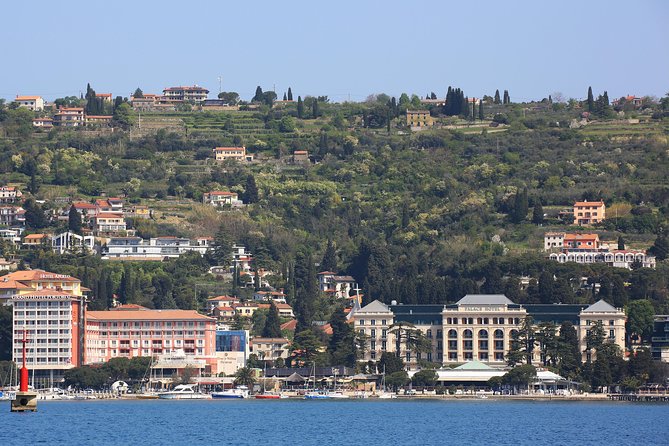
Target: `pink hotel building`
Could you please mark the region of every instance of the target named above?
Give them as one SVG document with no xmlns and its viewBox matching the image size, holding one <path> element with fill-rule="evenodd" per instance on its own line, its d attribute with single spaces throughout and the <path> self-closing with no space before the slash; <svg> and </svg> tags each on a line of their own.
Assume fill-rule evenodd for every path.
<svg viewBox="0 0 669 446">
<path fill-rule="evenodd" d="M 138 305 L 124 305 L 108 311 L 87 311 L 85 325 L 85 351 L 84 356 L 86 364 L 101 363 L 115 357 L 155 356 L 169 353 L 176 350 L 182 350 L 188 355 L 194 355 L 196 359 L 206 360 L 207 366 L 206 372 L 217 373 L 215 338 L 216 334 L 216 320 L 200 314 L 193 310 L 151 310 Z"/>
</svg>

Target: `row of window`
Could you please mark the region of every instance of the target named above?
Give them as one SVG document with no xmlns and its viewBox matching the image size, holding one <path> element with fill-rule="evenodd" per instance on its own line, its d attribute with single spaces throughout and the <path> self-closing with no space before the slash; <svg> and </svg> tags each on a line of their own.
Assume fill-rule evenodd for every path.
<svg viewBox="0 0 669 446">
<path fill-rule="evenodd" d="M 164 327 L 162 326 L 171 327 L 173 326 L 180 327 L 186 326 L 191 327 L 195 327 L 195 321 L 182 322 L 184 321 L 170 322 L 155 321 L 153 322 L 144 321 L 142 322 L 132 322 L 134 323 L 126 322 L 100 322 L 100 327 L 104 328 L 109 326 L 114 328 L 119 327 L 133 327 L 137 328 L 142 327 Z M 201 327 L 205 327 L 205 322 L 198 322 L 197 326 Z"/>
<path fill-rule="evenodd" d="M 176 330 L 174 331 L 165 331 L 137 332 L 131 331 L 127 332 L 121 332 L 115 331 L 109 332 L 105 331 L 99 332 L 99 337 L 106 337 L 110 336 L 115 337 L 121 336 L 122 337 L 144 336 L 157 337 L 164 338 L 162 337 L 187 336 L 192 336 L 205 337 L 205 331 L 186 331 Z"/>
<path fill-rule="evenodd" d="M 25 308 L 31 308 L 35 307 L 42 308 L 47 308 L 70 307 L 72 302 L 66 301 L 18 301 L 13 303 L 14 309 Z"/>
<path fill-rule="evenodd" d="M 387 325 L 387 321 L 386 319 L 382 319 L 381 321 L 380 319 L 380 325 L 384 326 Z M 364 319 L 360 319 L 359 321 L 359 325 L 365 325 L 366 321 Z M 371 319 L 369 325 L 373 325 L 372 326 L 376 325 L 376 321 L 375 319 Z"/>
<path fill-rule="evenodd" d="M 457 318 L 446 317 L 446 325 L 474 325 L 475 321 L 477 325 L 489 325 L 491 320 L 493 325 L 520 325 L 520 318 L 510 318 L 496 317 L 490 318 L 486 317 L 472 318 Z"/>
<path fill-rule="evenodd" d="M 484 329 L 478 330 L 478 339 L 488 339 L 488 330 Z M 493 334 L 495 339 L 504 339 L 504 332 L 500 329 L 496 329 Z M 454 329 L 448 330 L 448 339 L 458 339 L 458 332 Z M 473 331 L 469 329 L 463 330 L 463 338 L 468 339 L 473 339 Z M 510 333 L 512 338 L 517 331 L 512 329 Z"/>
</svg>

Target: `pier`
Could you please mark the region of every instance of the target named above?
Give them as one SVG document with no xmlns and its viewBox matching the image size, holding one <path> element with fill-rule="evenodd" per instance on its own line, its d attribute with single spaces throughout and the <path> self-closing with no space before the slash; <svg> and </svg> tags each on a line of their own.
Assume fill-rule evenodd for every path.
<svg viewBox="0 0 669 446">
<path fill-rule="evenodd" d="M 609 394 L 608 399 L 612 401 L 618 401 L 641 402 L 669 402 L 669 394 Z"/>
</svg>

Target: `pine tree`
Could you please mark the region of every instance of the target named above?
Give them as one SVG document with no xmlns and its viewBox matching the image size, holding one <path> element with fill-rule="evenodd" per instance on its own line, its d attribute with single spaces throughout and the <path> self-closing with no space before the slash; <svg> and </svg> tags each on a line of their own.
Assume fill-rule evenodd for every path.
<svg viewBox="0 0 669 446">
<path fill-rule="evenodd" d="M 337 260 L 336 251 L 333 243 L 331 238 L 329 238 L 327 244 L 323 257 L 321 264 L 321 269 L 324 271 L 337 272 Z"/>
<path fill-rule="evenodd" d="M 501 104 L 500 94 L 498 89 L 497 89 L 494 96 L 494 100 L 493 103 L 497 105 Z"/>
<path fill-rule="evenodd" d="M 328 348 L 328 352 L 330 356 L 332 365 L 342 365 L 350 367 L 355 367 L 357 358 L 356 339 L 353 327 L 347 322 L 343 306 L 339 306 L 334 309 L 329 323 L 332 329 L 332 334 L 329 341 Z"/>
<path fill-rule="evenodd" d="M 563 321 L 560 327 L 558 338 L 558 368 L 562 376 L 573 379 L 577 376 L 581 361 L 581 355 L 577 331 L 572 322 L 568 321 Z"/>
<path fill-rule="evenodd" d="M 81 216 L 74 206 L 72 205 L 70 208 L 68 216 L 68 227 L 69 231 L 77 234 L 81 234 L 82 225 L 82 221 Z"/>
<path fill-rule="evenodd" d="M 26 226 L 32 229 L 40 229 L 46 227 L 48 223 L 47 219 L 41 206 L 39 206 L 33 198 L 30 198 L 25 201 L 24 205 L 25 213 L 25 222 Z"/>
<path fill-rule="evenodd" d="M 246 181 L 246 185 L 244 195 L 244 200 L 243 200 L 246 204 L 250 204 L 257 203 L 259 199 L 258 193 L 258 189 L 253 174 L 248 174 Z"/>
<path fill-rule="evenodd" d="M 587 99 L 587 108 L 588 112 L 592 113 L 595 109 L 594 104 L 594 97 L 591 86 L 588 88 Z"/>
<path fill-rule="evenodd" d="M 297 108 L 297 116 L 299 119 L 303 119 L 304 117 L 304 105 L 300 95 L 299 97 L 298 95 Z"/>
<path fill-rule="evenodd" d="M 544 218 L 544 213 L 542 205 L 540 200 L 538 199 L 537 199 L 533 208 L 533 212 L 532 221 L 535 224 L 539 225 L 543 224 Z"/>
<path fill-rule="evenodd" d="M 269 338 L 279 338 L 282 336 L 281 332 L 280 323 L 280 318 L 278 309 L 274 302 L 272 302 L 268 313 L 265 322 L 262 332 L 262 337 Z"/>
<path fill-rule="evenodd" d="M 288 101 L 293 101 L 293 96 L 292 91 L 290 86 L 288 89 L 287 97 Z"/>
<path fill-rule="evenodd" d="M 135 91 L 133 95 L 133 98 L 144 98 L 143 91 L 138 87 Z"/>
<path fill-rule="evenodd" d="M 479 110 L 478 108 L 479 116 L 479 120 L 482 121 L 484 120 L 484 109 L 483 102 L 481 99 L 479 102 Z"/>
</svg>

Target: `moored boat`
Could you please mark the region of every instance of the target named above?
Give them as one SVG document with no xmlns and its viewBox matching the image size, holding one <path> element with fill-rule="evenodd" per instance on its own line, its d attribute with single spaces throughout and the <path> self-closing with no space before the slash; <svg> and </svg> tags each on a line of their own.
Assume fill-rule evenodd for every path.
<svg viewBox="0 0 669 446">
<path fill-rule="evenodd" d="M 247 386 L 238 386 L 238 387 L 217 392 L 212 392 L 211 397 L 215 399 L 244 399 L 249 397 L 249 390 Z"/>
<path fill-rule="evenodd" d="M 183 385 L 178 385 L 173 389 L 169 391 L 163 392 L 158 393 L 158 399 L 207 399 L 211 397 L 206 394 L 202 393 L 198 390 L 195 390 L 195 384 L 181 384 Z"/>
</svg>

